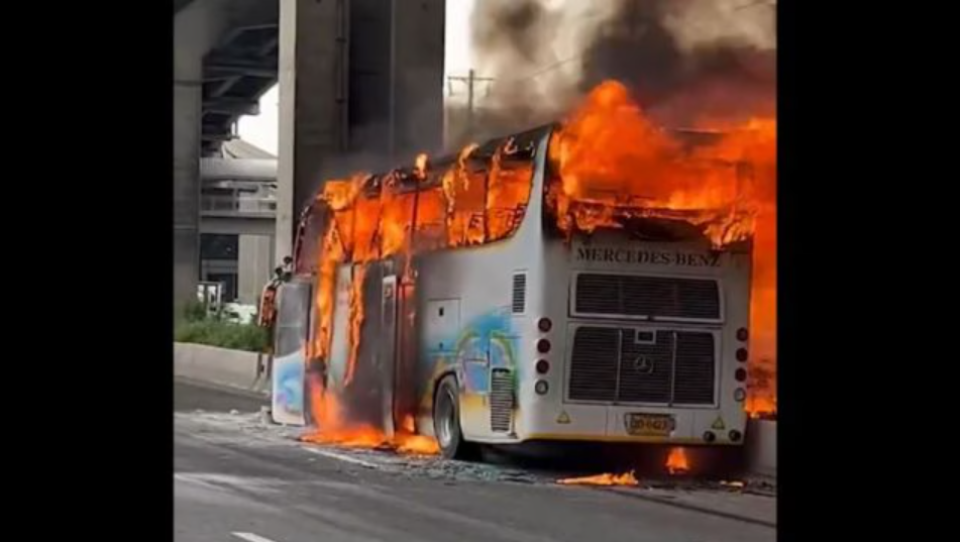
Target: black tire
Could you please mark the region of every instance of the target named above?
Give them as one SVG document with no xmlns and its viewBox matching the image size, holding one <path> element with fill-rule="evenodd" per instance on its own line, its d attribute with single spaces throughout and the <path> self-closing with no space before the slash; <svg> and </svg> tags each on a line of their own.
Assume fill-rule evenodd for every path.
<svg viewBox="0 0 960 542">
<path fill-rule="evenodd" d="M 433 415 L 434 433 L 437 439 L 442 456 L 448 459 L 469 460 L 475 457 L 475 446 L 463 439 L 460 423 L 458 389 L 455 377 L 451 374 L 442 379 L 438 385 L 434 398 Z"/>
</svg>

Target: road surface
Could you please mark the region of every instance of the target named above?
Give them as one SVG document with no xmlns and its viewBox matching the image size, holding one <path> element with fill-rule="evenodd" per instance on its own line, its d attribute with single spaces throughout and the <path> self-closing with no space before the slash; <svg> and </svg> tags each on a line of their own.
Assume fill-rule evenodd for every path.
<svg viewBox="0 0 960 542">
<path fill-rule="evenodd" d="M 461 541 L 466 542 L 626 541 L 637 542 L 773 542 L 776 528 L 645 500 L 599 489 L 561 486 L 512 475 L 490 480 L 437 458 L 415 464 L 375 460 L 331 449 L 302 445 L 289 438 L 270 437 L 255 416 L 264 401 L 175 382 L 175 541 L 180 542 L 321 542 Z"/>
</svg>

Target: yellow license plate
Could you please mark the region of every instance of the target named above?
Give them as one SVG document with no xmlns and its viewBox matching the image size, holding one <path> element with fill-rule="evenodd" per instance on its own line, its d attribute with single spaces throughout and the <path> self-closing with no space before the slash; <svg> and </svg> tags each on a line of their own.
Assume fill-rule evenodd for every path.
<svg viewBox="0 0 960 542">
<path fill-rule="evenodd" d="M 634 436 L 646 436 L 669 437 L 675 426 L 675 421 L 672 415 L 630 413 L 629 413 L 625 417 L 625 424 L 627 433 Z"/>
</svg>

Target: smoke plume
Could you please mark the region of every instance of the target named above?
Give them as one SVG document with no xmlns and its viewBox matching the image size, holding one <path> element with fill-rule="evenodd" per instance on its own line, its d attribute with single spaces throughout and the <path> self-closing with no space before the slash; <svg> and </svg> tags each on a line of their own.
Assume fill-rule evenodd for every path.
<svg viewBox="0 0 960 542">
<path fill-rule="evenodd" d="M 581 0 L 477 0 L 472 19 L 473 60 L 481 75 L 494 78 L 487 94 L 477 101 L 484 117 L 478 120 L 502 128 L 517 129 L 558 118 L 591 88 L 605 79 L 618 79 L 630 88 L 639 102 L 656 121 L 671 125 L 688 125 L 704 119 L 735 122 L 751 115 L 775 114 L 776 66 L 775 4 L 765 0 L 607 0 L 597 7 Z"/>
</svg>

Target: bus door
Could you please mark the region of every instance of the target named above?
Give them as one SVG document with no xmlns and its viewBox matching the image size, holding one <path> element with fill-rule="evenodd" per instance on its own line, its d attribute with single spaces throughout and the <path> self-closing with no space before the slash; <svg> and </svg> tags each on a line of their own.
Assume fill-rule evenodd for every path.
<svg viewBox="0 0 960 542">
<path fill-rule="evenodd" d="M 383 430 L 388 437 L 395 435 L 396 425 L 394 417 L 395 383 L 398 347 L 397 319 L 398 313 L 398 276 L 391 272 L 385 272 L 381 279 L 381 335 L 378 341 L 380 345 L 379 360 L 382 396 L 381 410 Z"/>
<path fill-rule="evenodd" d="M 417 303 L 414 277 L 401 277 L 398 300 L 398 325 L 397 329 L 399 350 L 396 364 L 395 379 L 394 419 L 404 424 L 404 420 L 414 421 L 418 413 L 418 402 L 417 398 L 418 386 L 417 357 L 418 335 L 416 331 L 416 309 Z M 413 432 L 414 427 L 405 427 L 408 431 Z"/>
<path fill-rule="evenodd" d="M 294 279 L 293 281 L 281 284 L 278 289 L 275 307 L 277 314 L 274 342 L 274 354 L 271 372 L 271 410 L 273 421 L 280 424 L 296 425 L 301 426 L 305 424 L 305 380 L 306 348 L 310 335 L 310 320 L 312 304 L 312 287 L 310 281 Z"/>
<path fill-rule="evenodd" d="M 383 382 L 383 427 L 390 436 L 399 428 L 412 432 L 414 427 L 405 426 L 416 416 L 415 344 L 414 320 L 416 303 L 414 284 L 412 278 L 405 278 L 402 273 L 395 273 L 396 268 L 386 271 L 381 280 L 381 320 L 380 363 Z"/>
</svg>

